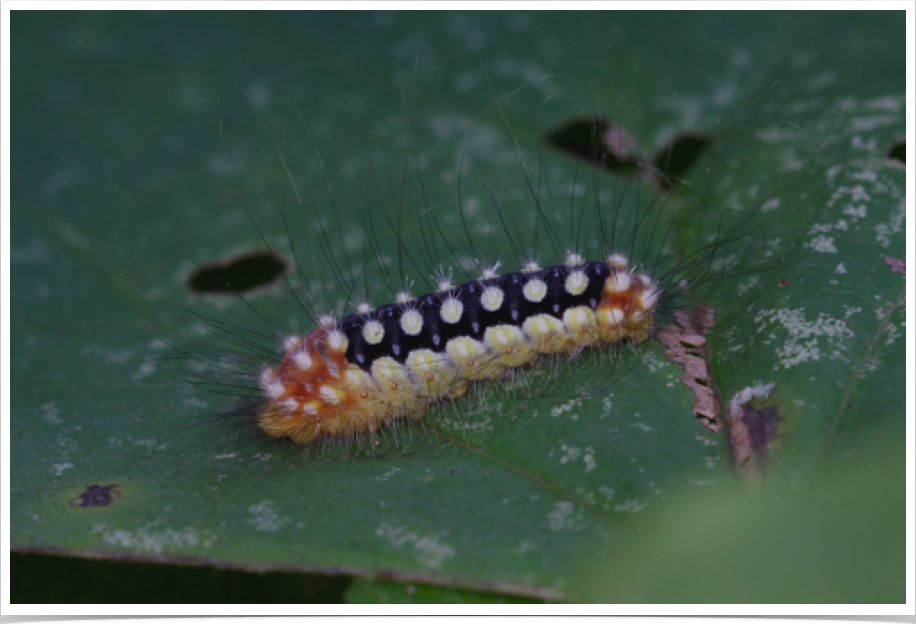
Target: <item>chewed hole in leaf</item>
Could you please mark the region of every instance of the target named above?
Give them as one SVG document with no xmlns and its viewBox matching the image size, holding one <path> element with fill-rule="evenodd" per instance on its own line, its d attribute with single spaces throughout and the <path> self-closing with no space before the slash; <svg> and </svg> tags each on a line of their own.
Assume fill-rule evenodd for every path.
<svg viewBox="0 0 916 624">
<path fill-rule="evenodd" d="M 698 133 L 681 133 L 676 136 L 653 155 L 652 162 L 658 186 L 663 190 L 671 190 L 679 184 L 680 180 L 694 164 L 714 143 L 714 137 L 708 134 Z"/>
<path fill-rule="evenodd" d="M 191 291 L 198 294 L 234 294 L 245 293 L 271 285 L 288 270 L 289 263 L 275 253 L 260 251 L 237 256 L 201 266 L 192 273 L 187 282 Z"/>
<path fill-rule="evenodd" d="M 558 127 L 547 135 L 548 144 L 572 155 L 586 160 L 615 173 L 632 175 L 639 171 L 641 159 L 635 152 L 637 141 L 622 126 L 615 124 L 610 119 L 598 117 L 574 119 Z"/>
<path fill-rule="evenodd" d="M 689 132 L 676 135 L 647 159 L 636 152 L 637 140 L 623 127 L 604 117 L 574 119 L 558 127 L 547 135 L 548 144 L 572 155 L 597 165 L 616 174 L 633 175 L 643 174 L 652 178 L 661 191 L 670 191 L 677 187 L 681 179 L 695 163 L 714 144 L 714 136 L 705 133 Z"/>
<path fill-rule="evenodd" d="M 898 164 L 901 166 L 905 166 L 906 156 L 906 144 L 905 140 L 900 140 L 892 144 L 887 154 L 887 159 L 893 163 Z"/>
</svg>

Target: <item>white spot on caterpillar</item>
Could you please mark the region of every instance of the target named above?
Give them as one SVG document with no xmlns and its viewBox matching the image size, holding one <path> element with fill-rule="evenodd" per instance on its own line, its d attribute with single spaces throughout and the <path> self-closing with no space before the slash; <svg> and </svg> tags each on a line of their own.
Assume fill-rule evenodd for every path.
<svg viewBox="0 0 916 624">
<path fill-rule="evenodd" d="M 249 517 L 246 521 L 255 527 L 256 531 L 273 532 L 278 530 L 290 522 L 290 518 L 281 515 L 275 510 L 271 501 L 266 500 L 249 507 Z"/>
<path fill-rule="evenodd" d="M 407 291 L 402 291 L 397 293 L 394 300 L 398 303 L 408 303 L 412 298 L 411 294 Z"/>
<path fill-rule="evenodd" d="M 285 388 L 281 381 L 275 378 L 274 370 L 271 368 L 267 368 L 263 370 L 259 380 L 259 386 L 267 395 L 272 400 L 277 400 L 284 394 Z"/>
<path fill-rule="evenodd" d="M 283 342 L 282 347 L 284 351 L 291 351 L 297 349 L 301 345 L 301 340 L 300 336 L 296 335 L 292 335 L 284 338 Z"/>
<path fill-rule="evenodd" d="M 439 568 L 445 561 L 455 557 L 455 549 L 451 546 L 440 542 L 441 535 L 433 534 L 424 535 L 403 526 L 393 526 L 383 522 L 375 532 L 376 535 L 386 540 L 396 549 L 406 545 L 412 546 L 417 563 L 426 568 L 432 569 Z"/>
<path fill-rule="evenodd" d="M 659 291 L 653 288 L 649 288 L 648 290 L 644 291 L 640 294 L 640 304 L 644 310 L 652 310 L 658 301 Z"/>
<path fill-rule="evenodd" d="M 310 369 L 312 365 L 312 360 L 307 350 L 302 350 L 293 355 L 293 360 L 299 369 L 306 371 Z"/>
<path fill-rule="evenodd" d="M 329 404 L 333 405 L 337 405 L 340 401 L 340 397 L 337 391 L 333 388 L 324 384 L 319 390 L 319 394 L 323 400 Z"/>
<path fill-rule="evenodd" d="M 606 283 L 606 287 L 615 292 L 622 292 L 627 291 L 630 287 L 631 281 L 629 272 L 624 271 L 620 271 L 611 274 Z"/>
<path fill-rule="evenodd" d="M 339 330 L 333 330 L 328 332 L 327 339 L 328 346 L 332 349 L 340 351 L 345 351 L 348 345 L 348 341 L 345 334 Z"/>
<path fill-rule="evenodd" d="M 568 293 L 575 296 L 581 294 L 586 290 L 588 283 L 588 279 L 586 275 L 583 271 L 572 271 L 567 277 L 565 284 L 565 288 Z"/>
<path fill-rule="evenodd" d="M 504 300 L 504 293 L 499 287 L 492 286 L 485 289 L 481 296 L 481 303 L 486 310 L 493 312 L 500 308 Z"/>
<path fill-rule="evenodd" d="M 363 336 L 367 343 L 372 344 L 378 344 L 383 338 L 385 333 L 382 324 L 375 320 L 370 320 L 363 326 Z"/>
<path fill-rule="evenodd" d="M 486 352 L 486 347 L 480 342 L 468 337 L 458 337 L 449 341 L 446 347 L 446 352 L 454 359 L 458 361 L 464 361 L 482 355 Z"/>
<path fill-rule="evenodd" d="M 416 310 L 412 309 L 408 309 L 401 315 L 400 323 L 402 330 L 409 335 L 417 335 L 421 332 L 423 325 L 423 316 Z"/>
<path fill-rule="evenodd" d="M 545 282 L 539 279 L 532 279 L 527 282 L 523 288 L 523 294 L 528 301 L 536 303 L 542 301 L 546 295 L 547 291 L 547 286 Z"/>
<path fill-rule="evenodd" d="M 607 262 L 612 268 L 624 269 L 628 267 L 629 262 L 627 257 L 621 254 L 613 254 L 608 257 Z"/>
<path fill-rule="evenodd" d="M 446 277 L 442 277 L 437 280 L 437 291 L 442 292 L 450 290 L 454 287 L 454 285 L 451 280 L 451 275 Z"/>
<path fill-rule="evenodd" d="M 463 313 L 463 304 L 457 299 L 453 297 L 449 297 L 441 306 L 440 313 L 441 318 L 447 323 L 453 324 L 459 322 Z"/>
<path fill-rule="evenodd" d="M 483 269 L 481 273 L 481 279 L 489 279 L 494 278 L 498 276 L 498 270 L 502 263 L 498 262 L 492 266 Z"/>
<path fill-rule="evenodd" d="M 578 266 L 584 264 L 585 260 L 581 254 L 573 252 L 567 254 L 565 261 L 566 266 Z"/>
<path fill-rule="evenodd" d="M 620 308 L 609 308 L 611 309 L 599 311 L 600 319 L 601 320 L 611 325 L 621 324 L 625 319 L 625 313 Z"/>
<path fill-rule="evenodd" d="M 317 321 L 317 325 L 322 328 L 328 328 L 333 327 L 336 323 L 336 317 L 332 314 L 320 315 Z"/>
<path fill-rule="evenodd" d="M 349 369 L 345 374 L 347 381 L 355 387 L 371 386 L 371 382 L 365 372 L 358 370 Z"/>
</svg>

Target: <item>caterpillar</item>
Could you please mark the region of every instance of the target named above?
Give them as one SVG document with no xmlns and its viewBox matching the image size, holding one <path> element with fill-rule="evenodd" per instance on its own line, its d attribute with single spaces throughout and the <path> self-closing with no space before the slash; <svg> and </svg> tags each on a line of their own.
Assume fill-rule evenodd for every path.
<svg viewBox="0 0 916 624">
<path fill-rule="evenodd" d="M 435 293 L 412 299 L 408 293 L 399 294 L 397 302 L 372 310 L 364 309 L 337 322 L 332 316 L 319 319 L 319 327 L 303 337 L 293 336 L 284 343 L 285 355 L 276 367 L 266 368 L 258 378 L 266 399 L 256 416 L 258 424 L 270 436 L 287 437 L 298 443 L 307 443 L 326 437 L 346 437 L 375 431 L 399 418 L 420 419 L 433 401 L 461 398 L 469 383 L 501 377 L 512 369 L 533 364 L 540 355 L 571 353 L 596 345 L 646 341 L 653 328 L 653 313 L 662 292 L 648 275 L 634 273 L 624 255 L 613 254 L 604 262 L 588 262 L 576 254 L 569 254 L 564 265 L 542 268 L 533 262 L 516 272 L 500 275 L 486 270 L 478 280 L 457 286 L 444 279 Z"/>
<path fill-rule="evenodd" d="M 237 403 L 216 417 L 304 447 L 334 448 L 342 440 L 349 454 L 378 453 L 380 444 L 406 449 L 413 424 L 444 421 L 439 412 L 458 407 L 458 426 L 449 432 L 460 437 L 476 427 L 467 416 L 494 402 L 494 393 L 512 393 L 515 408 L 499 417 L 507 422 L 552 394 L 559 377 L 579 377 L 576 391 L 584 396 L 627 373 L 626 355 L 659 334 L 678 310 L 702 303 L 719 283 L 732 274 L 741 250 L 754 244 L 753 211 L 702 217 L 703 202 L 696 189 L 682 184 L 681 171 L 660 165 L 687 141 L 700 154 L 712 139 L 694 132 L 657 149 L 655 158 L 637 156 L 627 132 L 595 110 L 541 134 L 561 148 L 537 158 L 560 162 L 571 185 L 558 203 L 544 197 L 526 154 L 504 109 L 507 101 L 494 99 L 490 106 L 511 148 L 496 158 L 513 163 L 524 201 L 508 202 L 489 180 L 489 212 L 467 191 L 468 165 L 482 130 L 471 124 L 450 167 L 456 195 L 447 214 L 425 194 L 422 167 L 413 152 L 403 158 L 412 176 L 413 212 L 404 209 L 405 173 L 399 178 L 400 202 L 393 215 L 381 205 L 363 211 L 362 227 L 341 224 L 330 182 L 325 206 L 297 181 L 288 154 L 297 151 L 268 131 L 283 187 L 290 190 L 291 201 L 276 212 L 284 231 L 277 244 L 259 234 L 273 258 L 284 248 L 295 270 L 282 278 L 288 296 L 308 324 L 307 330 L 291 332 L 268 320 L 266 333 L 239 322 L 207 317 L 206 324 L 233 348 L 178 352 L 196 366 L 189 382 L 237 398 Z M 325 166 L 305 117 L 297 107 L 280 100 L 277 105 L 296 119 L 321 169 Z M 678 228 L 695 228 L 700 221 L 707 237 L 689 248 L 677 248 Z M 347 251 L 347 236 L 363 242 L 364 256 L 354 261 Z M 220 275 L 210 279 L 213 290 L 233 293 L 236 288 Z M 297 239 L 297 217 L 312 234 L 310 242 Z M 315 273 L 335 276 L 331 286 L 305 273 L 323 264 Z M 256 306 L 237 294 L 260 322 L 266 320 Z M 512 261 L 484 247 L 492 239 Z M 610 164 L 622 165 L 614 176 L 598 173 Z M 303 246 L 312 253 L 309 262 L 302 257 Z M 411 287 L 417 282 L 423 284 L 416 296 Z M 455 272 L 467 276 L 459 284 Z"/>
</svg>

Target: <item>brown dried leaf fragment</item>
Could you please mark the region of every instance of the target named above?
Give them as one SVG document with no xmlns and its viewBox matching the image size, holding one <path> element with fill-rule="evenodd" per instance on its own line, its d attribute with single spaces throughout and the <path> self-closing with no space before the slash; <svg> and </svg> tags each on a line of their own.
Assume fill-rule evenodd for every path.
<svg viewBox="0 0 916 624">
<path fill-rule="evenodd" d="M 675 311 L 673 321 L 658 334 L 658 340 L 667 347 L 666 356 L 669 360 L 684 367 L 685 375 L 679 380 L 693 392 L 695 399 L 692 413 L 712 432 L 719 432 L 723 426 L 721 418 L 721 405 L 710 376 L 706 350 L 706 337 L 715 320 L 715 311 L 711 306 L 700 305 L 692 313 L 682 310 Z"/>
<path fill-rule="evenodd" d="M 775 405 L 758 406 L 751 403 L 754 399 L 766 399 L 773 388 L 773 383 L 745 388 L 734 396 L 730 402 L 727 417 L 729 428 L 729 443 L 736 472 L 740 480 L 749 487 L 756 488 L 762 483 L 765 467 L 773 441 L 776 437 L 779 421 L 779 414 Z"/>
</svg>

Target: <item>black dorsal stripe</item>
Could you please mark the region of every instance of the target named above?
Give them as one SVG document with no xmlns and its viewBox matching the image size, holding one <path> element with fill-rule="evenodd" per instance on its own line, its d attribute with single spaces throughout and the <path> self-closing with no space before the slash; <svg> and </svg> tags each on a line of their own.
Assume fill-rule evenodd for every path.
<svg viewBox="0 0 916 624">
<path fill-rule="evenodd" d="M 439 353 L 443 352 L 448 342 L 456 337 L 467 336 L 481 341 L 488 327 L 505 324 L 521 327 L 528 318 L 538 314 L 548 314 L 560 319 L 569 308 L 585 305 L 594 310 L 600 301 L 605 281 L 611 270 L 604 262 L 587 262 L 578 266 L 557 265 L 534 272 L 519 271 L 492 278 L 465 283 L 447 291 L 425 295 L 409 303 L 388 304 L 366 314 L 356 314 L 341 319 L 340 326 L 349 340 L 346 358 L 352 363 L 368 371 L 375 360 L 384 357 L 389 357 L 403 364 L 414 349 L 427 349 Z M 412 308 L 419 312 L 423 320 L 422 330 L 416 335 L 405 334 L 400 323 L 404 311 Z M 442 305 L 451 296 L 463 304 L 462 316 L 457 323 L 446 323 L 441 316 Z M 582 270 L 589 280 L 585 290 L 579 295 L 570 294 L 566 289 L 566 278 L 575 270 Z M 482 306 L 481 297 L 486 287 L 499 287 L 503 293 L 503 302 L 497 310 L 489 311 Z M 524 287 L 531 279 L 540 279 L 546 283 L 546 295 L 541 302 L 530 302 L 524 295 Z M 363 335 L 363 326 L 373 318 L 382 324 L 385 334 L 377 345 L 368 344 Z"/>
</svg>

